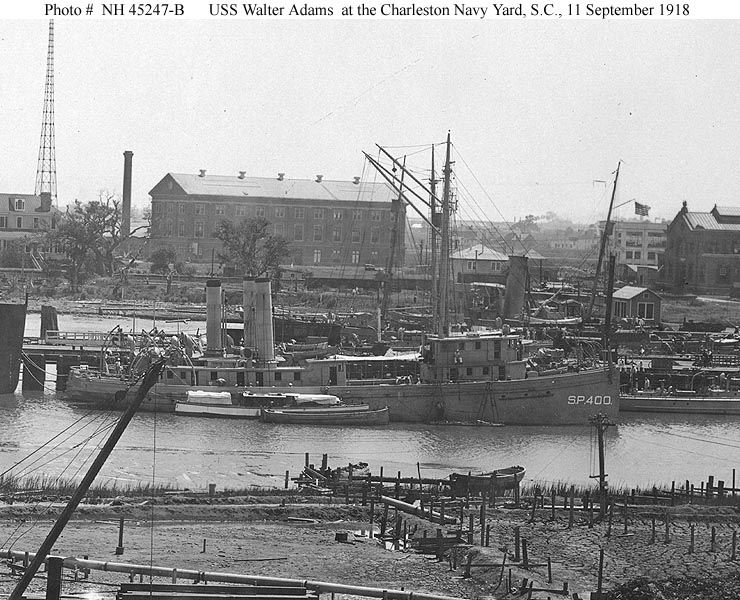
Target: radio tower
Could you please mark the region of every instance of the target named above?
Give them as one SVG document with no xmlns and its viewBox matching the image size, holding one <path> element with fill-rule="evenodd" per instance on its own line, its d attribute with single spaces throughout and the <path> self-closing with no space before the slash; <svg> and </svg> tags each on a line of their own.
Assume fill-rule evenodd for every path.
<svg viewBox="0 0 740 600">
<path fill-rule="evenodd" d="M 44 99 L 43 118 L 39 149 L 35 191 L 37 196 L 44 192 L 50 194 L 52 203 L 57 204 L 57 186 L 55 152 L 54 107 L 54 22 L 50 19 L 49 26 L 47 65 Z"/>
</svg>

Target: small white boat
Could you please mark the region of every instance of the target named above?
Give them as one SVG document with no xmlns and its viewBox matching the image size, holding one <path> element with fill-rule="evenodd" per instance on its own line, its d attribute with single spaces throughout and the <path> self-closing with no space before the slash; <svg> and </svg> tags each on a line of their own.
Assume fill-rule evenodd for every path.
<svg viewBox="0 0 740 600">
<path fill-rule="evenodd" d="M 267 423 L 294 424 L 334 425 L 364 426 L 383 425 L 389 424 L 389 407 L 371 410 L 368 405 L 346 405 L 342 406 L 303 408 L 299 407 L 277 408 L 271 408 L 263 410 L 261 420 Z"/>
<path fill-rule="evenodd" d="M 196 390 L 188 390 L 186 402 L 179 401 L 175 405 L 175 413 L 180 415 L 214 417 L 239 418 L 260 418 L 263 409 L 274 407 L 307 407 L 329 409 L 341 405 L 340 399 L 336 396 L 325 394 L 271 393 L 258 394 L 246 392 L 232 393 L 224 391 Z"/>
</svg>

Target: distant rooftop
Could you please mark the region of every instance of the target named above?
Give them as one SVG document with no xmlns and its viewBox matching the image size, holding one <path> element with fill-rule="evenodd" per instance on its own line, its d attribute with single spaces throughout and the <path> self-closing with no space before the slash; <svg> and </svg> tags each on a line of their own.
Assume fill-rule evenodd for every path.
<svg viewBox="0 0 740 600">
<path fill-rule="evenodd" d="M 740 231 L 740 207 L 716 206 L 709 212 L 696 212 L 688 211 L 685 204 L 684 207 L 679 215 L 683 218 L 689 229 L 694 230 L 700 229 L 709 230 Z"/>
<path fill-rule="evenodd" d="M 281 175 L 273 178 L 265 177 L 230 176 L 202 174 L 189 174 L 169 173 L 149 192 L 152 197 L 178 192 L 194 196 L 209 196 L 235 198 L 253 198 L 297 200 L 324 200 L 329 201 L 389 203 L 396 198 L 396 194 L 386 183 L 367 182 L 356 179 L 357 183 L 350 181 L 327 180 L 319 176 L 314 179 L 288 179 Z"/>
</svg>

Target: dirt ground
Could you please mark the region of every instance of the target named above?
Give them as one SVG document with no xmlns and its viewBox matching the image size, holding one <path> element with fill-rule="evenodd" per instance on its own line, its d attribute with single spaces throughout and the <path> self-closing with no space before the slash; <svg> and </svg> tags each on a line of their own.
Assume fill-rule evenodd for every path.
<svg viewBox="0 0 740 600">
<path fill-rule="evenodd" d="M 558 508 L 553 521 L 550 509 L 536 509 L 533 522 L 531 510 L 503 508 L 487 511 L 487 523 L 490 527 L 490 546 L 481 548 L 477 515 L 472 548 L 459 548 L 457 569 L 453 570 L 448 556 L 443 561 L 408 550 L 388 549 L 358 532 L 369 528 L 369 512 L 366 506 L 293 502 L 281 507 L 282 500 L 231 498 L 228 504 L 201 504 L 202 500 L 165 501 L 126 500 L 122 506 L 82 505 L 53 549 L 55 554 L 105 561 L 339 583 L 437 594 L 462 598 L 502 597 L 507 594 L 510 564 L 512 587 L 520 587 L 523 577 L 534 582 L 534 589 L 562 590 L 566 581 L 570 592 L 585 598 L 596 589 L 600 549 L 604 550 L 604 589 L 611 589 L 642 576 L 651 581 L 685 577 L 722 579 L 740 570 L 740 553 L 731 561 L 733 532 L 738 528 L 740 517 L 734 508 L 644 508 L 628 514 L 626 534 L 620 510 L 615 514 L 610 532 L 606 521 L 589 526 L 586 513 L 577 513 L 570 529 L 568 512 Z M 0 548 L 34 551 L 51 526 L 54 516 L 39 505 L 0 505 Z M 65 583 L 65 592 L 74 593 L 96 590 L 110 595 L 116 584 L 128 580 L 128 575 L 93 571 L 87 583 Z M 521 539 L 527 540 L 529 567 L 514 562 L 514 527 L 519 527 Z M 436 534 L 437 525 L 409 516 L 406 525 L 417 537 Z M 0 596 L 8 593 L 15 584 L 7 565 L 0 567 Z M 115 556 L 120 518 L 125 518 L 123 556 Z M 334 541 L 337 532 L 356 532 L 353 544 Z M 45 580 L 39 578 L 31 591 L 42 593 Z M 531 598 L 556 597 L 553 592 L 535 592 Z M 507 547 L 506 568 L 486 566 L 501 562 Z M 470 577 L 464 577 L 468 554 L 471 561 Z M 548 582 L 547 557 L 552 565 L 552 582 Z M 690 548 L 692 524 L 695 544 Z M 668 514 L 668 539 L 664 515 Z M 480 512 L 471 505 L 470 515 Z M 376 511 L 376 526 L 382 512 Z"/>
</svg>

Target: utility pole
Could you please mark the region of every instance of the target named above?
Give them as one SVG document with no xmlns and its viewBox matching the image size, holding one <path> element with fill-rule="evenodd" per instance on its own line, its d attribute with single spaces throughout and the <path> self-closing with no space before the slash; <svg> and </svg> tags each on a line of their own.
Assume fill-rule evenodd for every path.
<svg viewBox="0 0 740 600">
<path fill-rule="evenodd" d="M 606 511 L 608 483 L 606 482 L 607 475 L 605 471 L 605 458 L 604 435 L 609 426 L 614 425 L 608 421 L 608 417 L 602 413 L 598 413 L 589 419 L 591 423 L 597 430 L 599 466 L 599 472 L 598 476 L 590 476 L 593 478 L 597 478 L 599 482 L 599 490 L 600 516 L 604 516 Z"/>
</svg>

